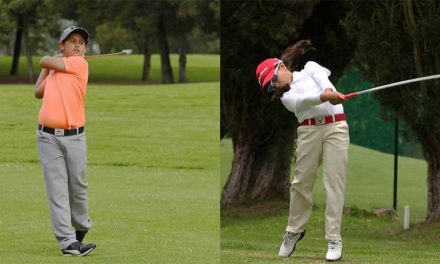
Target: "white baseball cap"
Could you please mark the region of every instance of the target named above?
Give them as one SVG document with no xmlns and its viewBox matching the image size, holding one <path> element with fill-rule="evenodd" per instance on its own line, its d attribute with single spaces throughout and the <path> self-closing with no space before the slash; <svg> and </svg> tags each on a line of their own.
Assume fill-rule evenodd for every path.
<svg viewBox="0 0 440 264">
<path fill-rule="evenodd" d="M 64 41 L 70 34 L 75 33 L 75 32 L 80 34 L 84 36 L 86 43 L 88 42 L 89 33 L 83 28 L 75 26 L 71 26 L 67 28 L 66 28 L 61 35 L 60 39 L 60 43 Z"/>
</svg>

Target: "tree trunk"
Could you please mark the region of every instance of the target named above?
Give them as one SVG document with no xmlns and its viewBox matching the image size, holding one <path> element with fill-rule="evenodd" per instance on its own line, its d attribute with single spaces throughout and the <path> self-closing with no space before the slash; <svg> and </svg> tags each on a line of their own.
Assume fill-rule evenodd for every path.
<svg viewBox="0 0 440 264">
<path fill-rule="evenodd" d="M 228 179 L 227 183 L 225 185 L 223 194 L 221 202 L 221 206 L 226 207 L 235 203 L 240 203 L 244 201 L 246 196 L 246 191 L 247 191 L 251 176 L 252 168 L 255 158 L 255 153 L 253 153 L 251 149 L 252 147 L 249 141 L 244 133 L 240 133 L 235 141 L 233 139 L 234 149 L 234 158 L 232 164 L 231 172 Z"/>
<path fill-rule="evenodd" d="M 428 164 L 427 178 L 428 196 L 428 200 L 426 222 L 440 222 L 440 136 L 436 134 L 431 131 L 425 131 L 424 138 L 421 139 L 421 143 L 424 151 L 425 158 Z"/>
<path fill-rule="evenodd" d="M 27 68 L 28 81 L 32 83 L 35 81 L 34 78 L 33 68 L 32 57 L 32 51 L 30 42 L 29 38 L 28 29 L 27 23 L 25 23 L 23 32 L 24 44 L 26 54 Z"/>
<path fill-rule="evenodd" d="M 224 126 L 221 122 L 220 127 L 220 140 L 221 140 L 226 136 L 228 132 L 226 126 Z"/>
<path fill-rule="evenodd" d="M 292 119 L 286 126 L 282 126 L 275 132 L 275 136 L 262 146 L 255 146 L 256 138 L 252 138 L 251 133 L 245 132 L 251 129 L 241 129 L 236 137 L 233 136 L 234 156 L 230 175 L 226 184 L 225 183 L 221 204 L 223 208 L 236 204 L 240 204 L 249 200 L 263 200 L 269 197 L 280 197 L 287 198 L 289 193 L 289 180 L 293 149 L 293 140 L 295 136 L 295 121 Z"/>
<path fill-rule="evenodd" d="M 179 53 L 179 75 L 178 82 L 182 83 L 186 82 L 186 56 L 188 44 L 187 40 L 186 35 L 184 32 L 181 38 Z"/>
<path fill-rule="evenodd" d="M 172 83 L 174 82 L 172 70 L 169 55 L 169 48 L 166 36 L 166 32 L 165 28 L 163 15 L 159 15 L 158 26 L 158 40 L 161 58 L 161 67 L 162 79 L 162 83 Z"/>
<path fill-rule="evenodd" d="M 150 66 L 151 52 L 149 48 L 149 39 L 147 36 L 144 40 L 143 49 L 143 53 L 144 57 L 142 75 L 142 81 L 149 81 Z"/>
<path fill-rule="evenodd" d="M 275 142 L 268 147 L 263 153 L 267 155 L 260 155 L 263 159 L 257 163 L 262 167 L 257 169 L 257 174 L 251 195 L 251 198 L 261 200 L 266 198 L 269 196 L 273 196 L 288 197 L 292 159 L 294 143 L 294 131 L 296 130 L 294 126 L 278 131 L 276 135 Z M 294 124 L 293 119 L 291 124 Z"/>
<path fill-rule="evenodd" d="M 428 132 L 425 128 L 415 125 L 414 127 L 416 131 L 420 131 L 421 135 L 419 136 L 424 153 L 425 158 L 428 164 L 427 178 L 428 196 L 428 200 L 426 222 L 440 222 L 440 135 L 435 131 L 440 131 L 433 126 Z M 404 5 L 404 12 L 407 26 L 408 26 L 412 41 L 413 49 L 414 63 L 418 77 L 420 77 L 424 75 L 422 64 L 422 51 L 419 43 L 424 40 L 420 38 L 415 16 L 414 11 L 414 5 L 418 3 L 411 0 L 407 0 Z M 422 81 L 420 84 L 421 92 L 426 91 L 426 84 Z M 433 120 L 428 116 L 428 124 L 435 124 L 437 120 Z M 411 123 L 411 116 L 407 122 Z M 436 113 L 435 109 L 432 113 Z"/>
<path fill-rule="evenodd" d="M 14 48 L 13 55 L 13 59 L 10 74 L 12 76 L 16 76 L 18 73 L 19 60 L 21 51 L 21 42 L 23 34 L 23 16 L 19 15 L 17 18 L 17 25 L 15 37 Z"/>
<path fill-rule="evenodd" d="M 433 158 L 434 159 L 429 160 L 428 165 L 428 210 L 426 220 L 428 222 L 440 222 L 440 159 L 439 161 L 440 154 L 440 150 L 437 150 L 437 157 Z"/>
</svg>

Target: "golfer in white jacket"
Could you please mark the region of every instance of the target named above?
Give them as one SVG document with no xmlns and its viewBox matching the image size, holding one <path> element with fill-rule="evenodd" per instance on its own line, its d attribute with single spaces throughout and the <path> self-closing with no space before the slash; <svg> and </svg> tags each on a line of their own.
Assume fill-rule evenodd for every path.
<svg viewBox="0 0 440 264">
<path fill-rule="evenodd" d="M 341 223 L 344 201 L 346 170 L 348 161 L 349 131 L 342 104 L 345 100 L 343 94 L 339 93 L 328 79 L 330 74 L 329 70 L 312 61 L 307 62 L 301 71 L 289 70 L 283 61 L 289 62 L 288 65 L 296 65 L 299 58 L 311 48 L 310 40 L 303 40 L 289 47 L 283 53 L 282 60 L 275 58 L 266 59 L 258 65 L 256 75 L 262 94 L 272 100 L 280 99 L 284 106 L 296 116 L 300 125 L 297 131 L 297 159 L 295 169 L 295 175 L 291 185 L 289 220 L 281 247 L 278 255 L 286 258 L 294 252 L 297 242 L 304 237 L 307 223 L 312 213 L 313 201 L 313 187 L 315 182 L 318 167 L 323 163 L 323 182 L 326 192 L 325 237 L 328 242 L 328 249 L 325 259 L 329 261 L 336 261 L 342 259 L 342 252 Z"/>
</svg>

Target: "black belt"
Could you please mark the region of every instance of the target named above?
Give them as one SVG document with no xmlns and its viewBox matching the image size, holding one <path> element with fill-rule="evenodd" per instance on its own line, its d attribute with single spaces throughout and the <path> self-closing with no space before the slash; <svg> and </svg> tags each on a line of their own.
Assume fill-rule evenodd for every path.
<svg viewBox="0 0 440 264">
<path fill-rule="evenodd" d="M 84 126 L 76 128 L 70 129 L 56 129 L 40 125 L 38 125 L 38 130 L 57 136 L 69 136 L 76 135 L 80 134 L 84 132 Z"/>
</svg>

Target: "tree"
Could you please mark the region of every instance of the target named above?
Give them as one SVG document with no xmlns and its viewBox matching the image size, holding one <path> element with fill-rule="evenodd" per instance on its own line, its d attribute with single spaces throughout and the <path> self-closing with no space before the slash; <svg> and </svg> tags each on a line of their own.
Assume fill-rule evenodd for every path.
<svg viewBox="0 0 440 264">
<path fill-rule="evenodd" d="M 173 83 L 174 79 L 170 60 L 169 56 L 170 50 L 169 52 L 169 47 L 167 39 L 167 35 L 164 21 L 166 15 L 161 12 L 158 14 L 157 31 L 157 36 L 161 61 L 162 83 Z M 167 10 L 167 8 L 161 8 L 161 10 Z M 160 3 L 166 5 L 166 3 L 162 2 Z"/>
<path fill-rule="evenodd" d="M 191 30 L 197 27 L 203 30 L 204 33 L 218 32 L 219 15 L 220 9 L 218 0 L 213 0 L 209 1 L 203 0 L 167 0 L 165 1 L 155 1 L 155 9 L 158 17 L 157 26 L 157 36 L 162 64 L 162 82 L 167 83 L 174 82 L 171 65 L 169 58 L 170 49 L 167 36 L 178 38 L 179 67 L 178 82 L 186 82 L 186 54 L 191 48 L 191 44 L 188 40 L 188 36 Z M 165 17 L 168 19 L 163 19 Z"/>
<path fill-rule="evenodd" d="M 104 50 L 109 49 L 114 49 L 123 45 L 136 45 L 135 49 L 144 54 L 142 77 L 143 82 L 149 80 L 151 54 L 155 51 L 157 46 L 160 53 L 161 61 L 162 83 L 173 83 L 174 81 L 170 59 L 170 47 L 168 39 L 170 35 L 177 36 L 181 39 L 180 43 L 179 56 L 179 77 L 182 82 L 185 78 L 186 54 L 190 44 L 187 39 L 187 32 L 193 28 L 200 16 L 208 16 L 219 10 L 218 6 L 212 6 L 212 2 L 219 1 L 187 0 L 183 1 L 173 0 L 150 1 L 102 0 L 87 0 L 65 1 L 46 0 L 55 12 L 59 12 L 63 17 L 74 20 L 91 32 L 91 40 L 98 39 Z M 207 11 L 206 6 L 214 10 L 203 14 L 199 10 Z"/>
<path fill-rule="evenodd" d="M 10 75 L 18 75 L 19 58 L 23 47 L 24 48 L 26 55 L 28 78 L 29 82 L 34 82 L 34 75 L 32 57 L 36 51 L 40 50 L 43 45 L 47 45 L 49 33 L 53 28 L 58 18 L 58 14 L 53 14 L 47 17 L 47 7 L 46 2 L 39 0 L 33 0 L 29 1 L 23 0 L 6 0 L 3 2 L 11 16 L 15 19 L 16 23 L 15 37 L 14 41 L 13 60 L 11 68 Z"/>
<path fill-rule="evenodd" d="M 179 67 L 178 82 L 186 82 L 186 54 L 189 49 L 189 44 L 187 36 L 189 32 L 194 26 L 196 21 L 195 20 L 197 13 L 197 5 L 200 3 L 197 1 L 186 0 L 182 1 L 176 1 L 172 3 L 176 6 L 176 13 L 175 15 L 176 19 L 170 21 L 173 23 L 169 26 L 171 34 L 177 35 L 179 44 L 178 52 L 179 54 Z"/>
<path fill-rule="evenodd" d="M 295 116 L 284 108 L 280 102 L 266 103 L 262 98 L 254 73 L 259 62 L 268 57 L 279 57 L 282 49 L 306 36 L 317 42 L 318 50 L 322 50 L 319 62 L 327 60 L 326 66 L 339 74 L 349 61 L 351 50 L 345 34 L 336 34 L 340 29 L 338 22 L 344 15 L 346 8 L 344 2 L 336 1 L 324 1 L 319 3 L 315 1 L 285 1 L 223 1 L 221 7 L 221 129 L 221 138 L 227 134 L 232 138 L 234 157 L 231 172 L 223 191 L 222 202 L 223 207 L 249 200 L 260 200 L 269 197 L 283 197 L 288 195 L 289 178 L 297 123 Z M 331 44 L 324 45 L 329 35 L 333 37 Z M 320 20 L 321 24 L 315 25 L 311 20 Z M 332 12 L 321 12 L 326 9 L 332 10 Z M 327 36 L 326 38 L 317 37 L 322 35 Z M 341 7 L 341 12 L 335 12 Z"/>
<path fill-rule="evenodd" d="M 48 7 L 48 12 L 52 14 L 59 14 L 63 19 L 70 20 L 67 26 L 70 26 L 72 22 L 77 26 L 85 28 L 89 33 L 89 46 L 91 46 L 96 36 L 96 28 L 102 23 L 113 20 L 112 14 L 119 8 L 118 2 L 109 0 L 83 0 L 67 1 L 49 0 L 45 0 L 45 2 Z M 52 32 L 54 38 L 59 38 L 59 36 L 66 25 Z"/>
<path fill-rule="evenodd" d="M 440 19 L 438 15 L 440 11 L 440 4 L 436 1 L 415 1 L 408 0 L 400 1 L 350 2 L 350 10 L 344 22 L 349 34 L 357 38 L 357 44 L 354 61 L 366 80 L 379 84 L 383 84 L 433 74 L 440 72 L 440 37 L 438 33 L 440 26 Z M 395 118 L 404 119 L 413 135 L 420 141 L 424 156 L 428 164 L 427 182 L 428 192 L 428 210 L 426 218 L 426 222 L 440 221 L 440 121 L 438 117 L 438 104 L 440 97 L 440 80 L 428 82 L 423 82 L 381 92 L 374 95 L 381 105 L 381 113 L 385 119 Z"/>
<path fill-rule="evenodd" d="M 29 26 L 36 17 L 36 12 L 37 6 L 43 1 L 39 0 L 32 0 L 28 1 L 24 0 L 5 0 L 5 2 L 9 11 L 16 20 L 16 26 L 12 66 L 11 65 L 10 75 L 13 76 L 18 74 L 18 70 L 20 54 L 21 52 L 23 35 L 25 35 L 26 45 L 28 51 L 27 54 L 28 74 L 31 82 L 33 81 L 32 54 L 30 50 L 29 39 Z"/>
<path fill-rule="evenodd" d="M 110 53 L 117 52 L 130 47 L 134 46 L 132 38 L 133 33 L 128 29 L 116 23 L 112 22 L 104 22 L 96 27 L 96 39 L 100 46 L 100 51 L 103 53 Z"/>
<path fill-rule="evenodd" d="M 156 29 L 155 30 L 156 17 L 148 17 L 140 15 L 140 16 L 135 17 L 131 23 L 133 24 L 136 31 L 131 32 L 142 32 L 139 34 L 135 34 L 134 39 L 135 37 L 135 43 L 137 43 L 138 48 L 144 56 L 143 60 L 142 81 L 149 81 L 150 79 L 149 75 L 151 66 L 151 56 L 152 52 L 151 45 L 151 38 L 153 40 Z"/>
<path fill-rule="evenodd" d="M 157 31 L 157 16 L 155 10 L 155 3 L 152 1 L 118 1 L 118 7 L 112 15 L 118 22 L 133 33 L 132 37 L 139 51 L 144 55 L 143 62 L 142 76 L 141 81 L 149 81 L 150 79 L 149 75 L 151 66 L 152 42 Z"/>
<path fill-rule="evenodd" d="M 66 1 L 46 0 L 49 4 L 52 12 L 59 13 L 65 18 L 76 21 L 81 26 L 87 29 L 91 35 L 89 41 L 92 43 L 95 37 L 102 42 L 103 50 L 121 49 L 120 47 L 128 48 L 131 45 L 136 44 L 138 50 L 144 54 L 144 59 L 142 75 L 142 81 L 149 81 L 150 61 L 151 54 L 150 45 L 150 40 L 155 30 L 153 30 L 153 22 L 156 19 L 152 7 L 153 1 L 136 1 L 114 0 L 86 0 Z"/>
<path fill-rule="evenodd" d="M 11 32 L 12 32 L 14 28 L 14 24 L 11 20 L 11 18 L 7 8 L 7 5 L 2 1 L 0 1 L 0 45 L 4 46 L 8 45 L 12 36 Z"/>
<path fill-rule="evenodd" d="M 286 196 L 292 154 L 295 123 L 293 114 L 284 110 L 280 103 L 265 104 L 258 91 L 258 85 L 255 79 L 255 69 L 257 64 L 266 57 L 272 56 L 279 57 L 281 48 L 286 45 L 290 35 L 298 36 L 301 25 L 304 19 L 311 15 L 314 2 L 284 1 L 273 2 L 269 1 L 252 2 L 248 1 L 223 1 L 221 7 L 221 88 L 221 119 L 222 125 L 232 138 L 234 157 L 231 172 L 224 189 L 221 202 L 223 207 L 243 202 L 249 199 L 263 199 L 270 195 L 277 196 Z"/>
<path fill-rule="evenodd" d="M 349 64 L 354 52 L 354 42 L 353 38 L 349 37 L 344 27 L 340 24 L 340 20 L 345 17 L 347 10 L 347 5 L 342 1 L 320 1 L 318 5 L 316 5 L 311 16 L 305 20 L 300 34 L 299 39 L 312 39 L 314 47 L 319 51 L 314 58 L 324 65 L 331 65 L 332 76 L 331 76 L 332 80 L 336 81 L 337 77 L 341 76 L 346 69 L 346 66 Z M 295 40 L 290 38 L 289 42 L 293 42 Z"/>
<path fill-rule="evenodd" d="M 219 15 L 219 0 L 210 1 L 198 0 L 197 1 L 191 0 L 186 0 L 184 1 L 175 1 L 174 3 L 177 7 L 175 20 L 168 20 L 169 24 L 170 32 L 172 35 L 176 35 L 179 39 L 179 69 L 178 82 L 186 82 L 186 53 L 190 50 L 193 43 L 189 43 L 188 36 L 190 31 L 196 28 L 202 29 L 204 34 L 208 34 L 213 32 L 218 33 Z"/>
<path fill-rule="evenodd" d="M 110 21 L 114 24 L 126 29 L 133 33 L 133 39 L 139 49 L 144 55 L 144 61 L 142 75 L 142 80 L 147 81 L 149 78 L 151 52 L 150 44 L 156 35 L 158 43 L 161 57 L 162 83 L 170 83 L 174 82 L 173 78 L 171 65 L 169 57 L 169 49 L 165 24 L 165 17 L 171 19 L 175 16 L 175 5 L 172 4 L 172 0 L 162 1 L 136 1 L 114 0 L 104 0 L 100 1 L 96 0 L 92 2 L 96 5 L 100 5 L 101 9 L 105 9 L 105 13 L 99 21 L 102 22 Z"/>
</svg>

